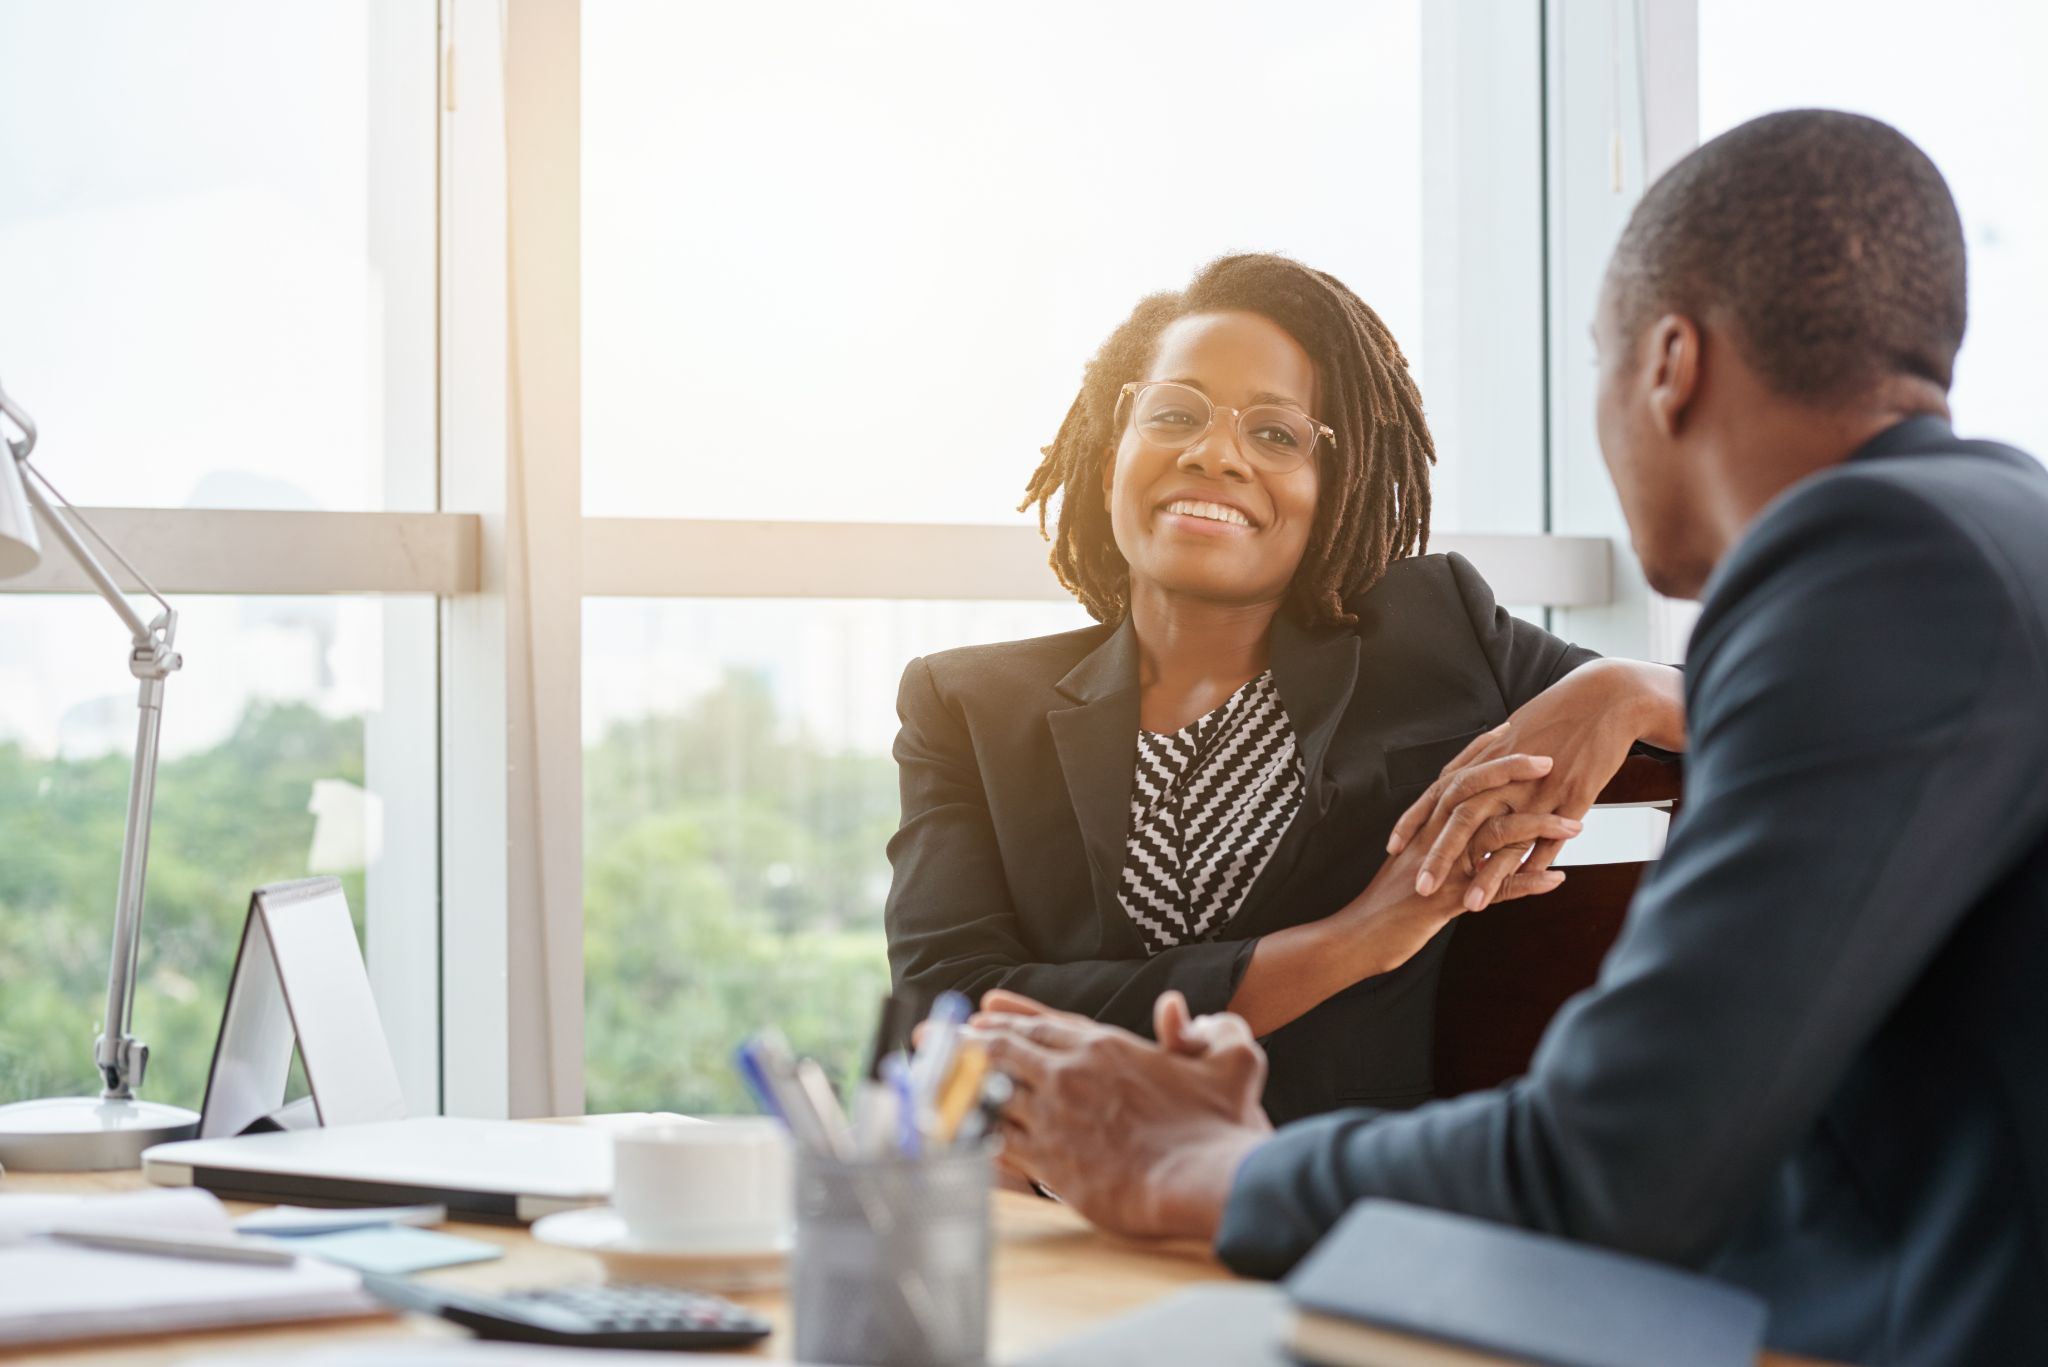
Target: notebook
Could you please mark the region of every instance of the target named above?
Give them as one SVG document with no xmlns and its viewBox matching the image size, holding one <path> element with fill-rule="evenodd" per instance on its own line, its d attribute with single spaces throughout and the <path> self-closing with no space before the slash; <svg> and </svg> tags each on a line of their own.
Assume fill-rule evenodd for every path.
<svg viewBox="0 0 2048 1367">
<path fill-rule="evenodd" d="M 1303 1360 L 1328 1367 L 1480 1367 L 1504 1363 L 1573 1367 L 1753 1367 L 1761 1348 L 1767 1308 L 1758 1296 L 1671 1267 L 1477 1219 L 1370 1199 L 1351 1209 L 1290 1276 L 1286 1288 L 1296 1307 L 1285 1345 Z"/>
<path fill-rule="evenodd" d="M 190 1190 L 95 1197 L 0 1196 L 0 1349 L 70 1339 L 158 1333 L 276 1321 L 322 1319 L 389 1313 L 363 1290 L 356 1272 L 307 1257 L 283 1268 L 100 1250 L 59 1243 L 41 1236 L 54 1227 L 232 1237 L 232 1225 L 220 1203 L 208 1193 Z"/>
</svg>

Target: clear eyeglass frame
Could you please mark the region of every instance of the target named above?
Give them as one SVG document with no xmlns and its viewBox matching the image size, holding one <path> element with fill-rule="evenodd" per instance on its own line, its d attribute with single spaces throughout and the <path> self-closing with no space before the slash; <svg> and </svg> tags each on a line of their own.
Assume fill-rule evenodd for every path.
<svg viewBox="0 0 2048 1367">
<path fill-rule="evenodd" d="M 1121 387 L 1117 417 L 1120 421 L 1124 403 L 1128 400 L 1134 426 L 1150 392 L 1165 389 L 1199 402 L 1207 417 L 1199 426 L 1187 426 L 1182 433 L 1168 435 L 1147 431 L 1140 434 L 1143 439 L 1166 450 L 1184 450 L 1196 444 L 1213 429 L 1218 411 L 1231 414 L 1239 451 L 1250 463 L 1270 473 L 1287 474 L 1307 461 L 1320 441 L 1335 444 L 1335 430 L 1299 409 L 1277 404 L 1256 404 L 1241 410 L 1216 403 L 1200 390 L 1174 381 L 1131 381 Z M 1256 436 L 1260 419 L 1275 416 L 1291 424 L 1306 424 L 1310 439 L 1294 447 L 1281 447 Z"/>
</svg>

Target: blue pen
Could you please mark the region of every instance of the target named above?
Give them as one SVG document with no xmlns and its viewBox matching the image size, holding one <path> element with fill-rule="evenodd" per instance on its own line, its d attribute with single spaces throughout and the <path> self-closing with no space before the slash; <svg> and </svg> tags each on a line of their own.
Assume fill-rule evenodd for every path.
<svg viewBox="0 0 2048 1367">
<path fill-rule="evenodd" d="M 898 1146 L 903 1156 L 915 1159 L 921 1154 L 921 1137 L 908 1064 L 901 1053 L 893 1053 L 884 1059 L 882 1065 L 882 1079 L 891 1089 L 896 1099 Z"/>
<path fill-rule="evenodd" d="M 791 1134 L 798 1144 L 822 1152 L 832 1152 L 837 1147 L 828 1117 L 821 1115 L 800 1080 L 798 1062 L 780 1032 L 770 1028 L 755 1035 L 742 1046 L 740 1057 L 743 1061 L 742 1075 Z"/>
<path fill-rule="evenodd" d="M 743 1082 L 763 1112 L 788 1126 L 789 1122 L 768 1080 L 760 1058 L 756 1041 L 749 1039 L 739 1045 L 734 1052 L 734 1065 Z"/>
</svg>

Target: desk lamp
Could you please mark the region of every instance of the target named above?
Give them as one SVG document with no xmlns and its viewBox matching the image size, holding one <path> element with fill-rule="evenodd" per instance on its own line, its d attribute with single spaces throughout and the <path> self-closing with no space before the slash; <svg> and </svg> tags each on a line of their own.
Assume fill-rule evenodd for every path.
<svg viewBox="0 0 2048 1367">
<path fill-rule="evenodd" d="M 148 1060 L 148 1046 L 133 1036 L 131 1026 L 164 680 L 183 663 L 173 648 L 177 615 L 138 572 L 87 523 L 28 460 L 38 440 L 34 422 L 0 390 L 0 560 L 0 579 L 22 575 L 37 566 L 41 554 L 35 521 L 37 513 L 130 630 L 129 671 L 140 681 L 138 733 L 127 808 L 104 1023 L 94 1045 L 94 1062 L 103 1085 L 99 1097 L 46 1098 L 0 1105 L 0 1165 L 17 1170 L 80 1171 L 138 1167 L 145 1147 L 195 1135 L 199 1117 L 188 1109 L 138 1099 Z M 82 539 L 80 526 L 154 598 L 163 611 L 146 623 Z M 18 441 L 7 434 L 7 422 L 22 434 Z"/>
</svg>

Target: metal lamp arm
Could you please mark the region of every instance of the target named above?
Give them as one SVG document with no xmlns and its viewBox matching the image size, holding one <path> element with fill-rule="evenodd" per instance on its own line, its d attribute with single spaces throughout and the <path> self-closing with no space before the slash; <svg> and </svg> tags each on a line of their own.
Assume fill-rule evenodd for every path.
<svg viewBox="0 0 2048 1367">
<path fill-rule="evenodd" d="M 137 741 L 128 801 L 104 1023 L 94 1047 L 94 1063 L 102 1078 L 104 1099 L 127 1099 L 144 1082 L 149 1048 L 130 1032 L 158 757 L 164 680 L 183 664 L 174 648 L 177 614 L 27 461 L 36 439 L 33 423 L 0 393 L 0 409 L 25 432 L 24 442 L 7 441 L 5 454 L 18 463 L 26 496 L 36 513 L 127 626 L 131 636 L 129 671 L 139 680 Z M 164 608 L 152 621 L 143 619 L 76 529 L 73 519 L 106 548 Z"/>
<path fill-rule="evenodd" d="M 73 560 L 90 579 L 99 595 L 106 600 L 127 626 L 137 649 L 153 644 L 152 628 L 134 608 L 83 539 L 42 491 L 40 473 L 21 455 L 18 461 L 23 476 L 22 483 L 29 502 L 40 516 L 44 525 L 63 545 Z"/>
</svg>

